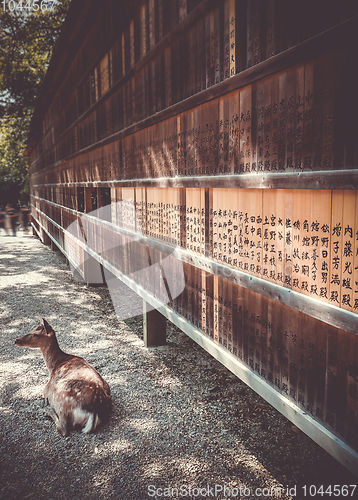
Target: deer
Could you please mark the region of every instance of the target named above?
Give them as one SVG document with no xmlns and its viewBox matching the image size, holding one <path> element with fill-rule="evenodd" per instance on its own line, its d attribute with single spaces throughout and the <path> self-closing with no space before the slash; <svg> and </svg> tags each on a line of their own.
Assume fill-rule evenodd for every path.
<svg viewBox="0 0 358 500">
<path fill-rule="evenodd" d="M 94 431 L 99 424 L 108 420 L 112 404 L 109 385 L 93 367 L 81 357 L 65 353 L 60 348 L 54 330 L 45 319 L 40 317 L 41 324 L 28 334 L 15 340 L 16 346 L 24 346 L 32 348 L 40 348 L 46 365 L 50 374 L 50 378 L 44 389 L 45 404 L 48 403 L 50 407 L 48 414 L 54 421 L 57 429 L 63 437 L 67 437 L 71 430 L 82 428 L 82 433 L 87 434 Z"/>
</svg>

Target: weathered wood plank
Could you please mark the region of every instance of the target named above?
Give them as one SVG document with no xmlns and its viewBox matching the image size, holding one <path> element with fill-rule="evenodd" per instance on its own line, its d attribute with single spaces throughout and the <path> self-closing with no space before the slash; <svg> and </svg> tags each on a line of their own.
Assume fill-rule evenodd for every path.
<svg viewBox="0 0 358 500">
<path fill-rule="evenodd" d="M 242 272 L 212 261 L 202 256 L 197 256 L 182 249 L 176 248 L 173 255 L 185 263 L 210 273 L 215 276 L 222 277 L 244 288 L 260 294 L 270 299 L 299 311 L 313 318 L 317 319 L 337 328 L 341 328 L 350 333 L 358 336 L 357 325 L 357 315 L 351 312 L 335 306 L 331 303 L 327 303 L 302 294 L 295 291 Z M 144 236 L 141 241 L 152 248 L 163 252 L 168 255 L 173 252 L 173 247 L 161 242 Z M 112 227 L 113 230 L 133 238 L 134 234 L 130 231 L 125 229 Z M 106 227 L 111 227 L 107 221 L 100 221 L 100 224 Z M 60 231 L 64 231 L 62 227 L 51 221 Z M 49 220 L 45 213 L 36 210 L 47 220 Z M 90 253 L 90 249 L 81 243 L 84 249 Z M 97 222 L 94 217 L 92 222 Z"/>
<path fill-rule="evenodd" d="M 358 16 L 333 28 L 272 57 L 234 76 L 195 95 L 137 123 L 126 126 L 125 130 L 119 132 L 93 144 L 86 149 L 76 152 L 75 156 L 88 150 L 102 146 L 106 143 L 114 141 L 147 127 L 228 93 L 236 89 L 244 87 L 270 75 L 277 73 L 291 66 L 305 61 L 308 57 L 313 58 L 329 50 L 338 50 L 346 45 L 348 40 L 357 33 Z M 135 75 L 128 72 L 123 80 L 114 85 L 106 95 L 107 99 Z M 77 120 L 73 124 L 76 125 L 101 104 L 102 100 L 98 99 L 95 105 Z M 153 60 L 153 55 L 150 51 L 147 56 L 148 60 Z M 142 67 L 136 65 L 136 72 Z"/>
</svg>

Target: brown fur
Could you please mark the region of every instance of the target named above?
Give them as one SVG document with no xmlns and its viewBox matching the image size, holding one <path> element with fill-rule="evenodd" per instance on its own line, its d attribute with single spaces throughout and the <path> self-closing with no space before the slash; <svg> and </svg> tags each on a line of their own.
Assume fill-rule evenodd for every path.
<svg viewBox="0 0 358 500">
<path fill-rule="evenodd" d="M 83 428 L 82 432 L 87 433 L 93 431 L 102 422 L 108 420 L 111 408 L 111 399 L 109 386 L 92 366 L 82 358 L 64 353 L 59 347 L 55 333 L 51 326 L 44 319 L 40 318 L 42 324 L 36 328 L 29 334 L 16 340 L 15 345 L 41 349 L 45 362 L 50 373 L 50 378 L 44 389 L 44 396 L 48 401 L 51 408 L 49 413 L 54 420 L 57 428 L 63 436 L 67 436 L 70 430 L 76 427 Z"/>
</svg>

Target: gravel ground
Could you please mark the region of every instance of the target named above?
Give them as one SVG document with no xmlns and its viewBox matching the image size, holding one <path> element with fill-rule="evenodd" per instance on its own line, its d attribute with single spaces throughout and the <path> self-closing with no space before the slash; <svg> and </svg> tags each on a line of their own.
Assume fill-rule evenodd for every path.
<svg viewBox="0 0 358 500">
<path fill-rule="evenodd" d="M 142 340 L 142 320 L 140 316 L 124 321 L 117 320 L 107 288 L 89 287 L 75 280 L 62 255 L 41 244 L 35 237 L 20 233 L 18 237 L 0 237 L 0 499 L 100 499 L 201 498 L 306 498 L 302 486 L 356 484 L 357 480 L 336 461 L 209 355 L 176 328 L 168 324 L 166 347 L 145 349 Z M 42 390 L 48 376 L 40 351 L 16 347 L 13 342 L 39 324 L 38 315 L 47 319 L 56 331 L 60 346 L 64 351 L 85 357 L 110 384 L 114 406 L 110 420 L 93 434 L 85 435 L 75 432 L 66 438 L 60 437 L 42 405 Z M 131 301 L 129 289 L 123 298 Z"/>
</svg>

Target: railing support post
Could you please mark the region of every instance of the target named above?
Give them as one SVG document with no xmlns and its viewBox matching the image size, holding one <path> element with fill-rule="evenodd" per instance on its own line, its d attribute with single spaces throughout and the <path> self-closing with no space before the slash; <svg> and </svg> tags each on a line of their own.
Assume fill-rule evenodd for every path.
<svg viewBox="0 0 358 500">
<path fill-rule="evenodd" d="M 151 309 L 151 306 L 143 299 L 143 338 L 145 347 L 153 347 L 158 346 L 165 345 L 166 341 L 166 319 L 161 313 L 154 309 Z"/>
<path fill-rule="evenodd" d="M 95 286 L 102 286 L 106 283 L 104 281 L 100 263 L 95 259 L 91 256 L 85 252 L 84 269 L 84 279 L 88 285 Z"/>
</svg>

